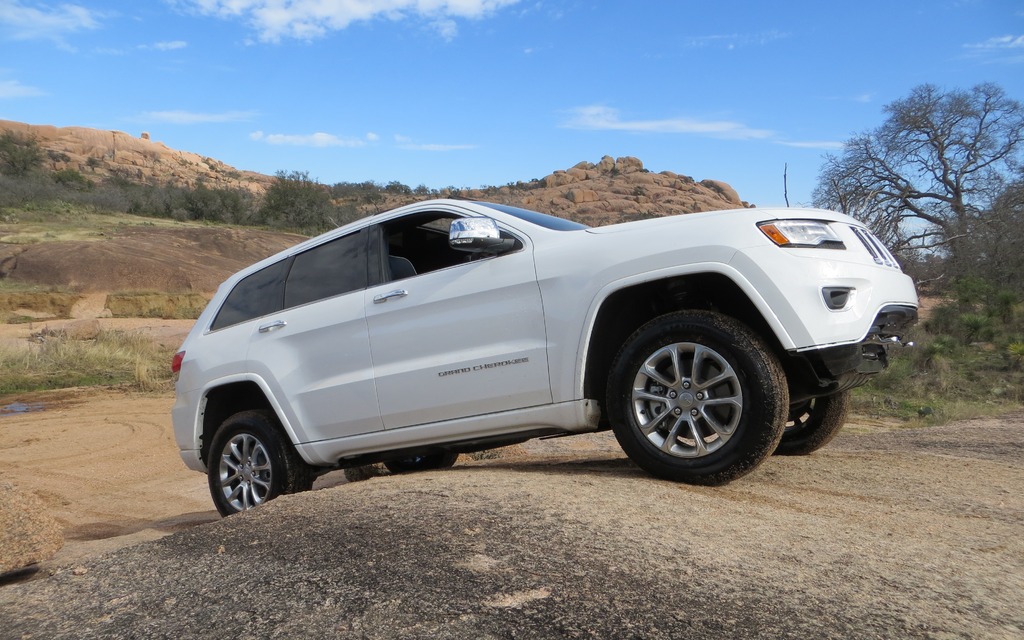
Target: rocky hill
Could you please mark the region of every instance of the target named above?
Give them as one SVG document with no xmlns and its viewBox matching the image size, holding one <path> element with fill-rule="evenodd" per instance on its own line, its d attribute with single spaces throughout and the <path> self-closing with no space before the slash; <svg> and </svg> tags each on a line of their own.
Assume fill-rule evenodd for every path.
<svg viewBox="0 0 1024 640">
<path fill-rule="evenodd" d="M 526 183 L 517 183 L 498 188 L 462 191 L 462 196 L 516 205 L 576 220 L 594 226 L 634 219 L 748 207 L 753 206 L 741 200 L 736 191 L 727 183 L 715 180 L 696 181 L 691 177 L 668 171 L 653 173 L 644 168 L 643 163 L 638 158 L 604 156 L 598 163 L 582 162 L 566 170 L 558 170 L 542 179 Z"/>
<path fill-rule="evenodd" d="M 597 226 L 634 219 L 750 206 L 727 183 L 716 180 L 698 180 L 670 171 L 651 173 L 638 158 L 605 156 L 595 163 L 585 161 L 565 170 L 557 170 L 543 178 L 509 183 L 505 186 L 460 190 L 457 195 L 446 191 L 418 195 L 393 193 L 382 190 L 376 201 L 355 203 L 359 210 L 367 214 L 427 197 L 454 195 L 465 198 L 482 199 L 531 208 Z M 174 150 L 142 133 L 138 138 L 120 131 L 105 131 L 80 127 L 57 127 L 0 120 L 0 131 L 10 131 L 21 138 L 34 139 L 44 153 L 46 168 L 53 171 L 72 169 L 94 181 L 115 178 L 141 184 L 193 187 L 200 183 L 210 188 L 243 189 L 260 196 L 274 181 L 275 177 L 237 169 L 212 158 L 185 151 Z M 381 176 L 381 183 L 387 182 L 387 176 Z"/>
<path fill-rule="evenodd" d="M 20 137 L 35 140 L 45 155 L 45 166 L 54 171 L 73 169 L 92 179 L 106 179 L 115 177 L 139 184 L 187 186 L 192 188 L 201 181 L 209 187 L 241 189 L 261 194 L 273 181 L 273 177 L 258 173 L 238 170 L 220 161 L 189 152 L 175 150 L 151 139 L 149 133 L 143 132 L 137 137 L 118 131 L 107 131 L 81 127 L 58 127 L 0 120 L 0 132 L 9 131 Z"/>
</svg>

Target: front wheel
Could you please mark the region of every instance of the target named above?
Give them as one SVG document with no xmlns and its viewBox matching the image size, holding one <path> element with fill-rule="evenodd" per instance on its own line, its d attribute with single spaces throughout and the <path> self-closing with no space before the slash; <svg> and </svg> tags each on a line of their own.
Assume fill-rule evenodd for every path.
<svg viewBox="0 0 1024 640">
<path fill-rule="evenodd" d="M 788 408 L 788 389 L 783 371 L 772 351 L 748 327 L 729 317 L 711 311 L 686 311 L 664 315 L 643 326 L 627 340 L 614 361 L 607 389 L 607 404 L 614 433 L 623 450 L 640 467 L 658 477 L 695 484 L 722 485 L 749 472 L 771 454 L 780 440 Z"/>
<path fill-rule="evenodd" d="M 851 400 L 851 391 L 846 391 L 835 394 L 811 399 L 791 407 L 780 444 L 774 453 L 778 455 L 807 455 L 823 447 L 831 441 L 846 422 Z"/>
<path fill-rule="evenodd" d="M 225 516 L 254 508 L 280 495 L 309 490 L 315 478 L 314 470 L 300 458 L 295 450 L 276 427 L 276 419 L 269 413 L 262 411 L 245 411 L 233 415 L 223 422 L 212 441 L 207 469 L 208 480 L 212 498 L 219 513 Z"/>
</svg>

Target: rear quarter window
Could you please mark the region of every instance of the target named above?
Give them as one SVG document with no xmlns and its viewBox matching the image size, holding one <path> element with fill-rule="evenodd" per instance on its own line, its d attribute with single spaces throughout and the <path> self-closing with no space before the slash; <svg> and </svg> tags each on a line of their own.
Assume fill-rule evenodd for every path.
<svg viewBox="0 0 1024 640">
<path fill-rule="evenodd" d="M 242 279 L 227 296 L 210 329 L 217 330 L 279 311 L 284 307 L 285 278 L 291 260 L 282 260 Z"/>
</svg>

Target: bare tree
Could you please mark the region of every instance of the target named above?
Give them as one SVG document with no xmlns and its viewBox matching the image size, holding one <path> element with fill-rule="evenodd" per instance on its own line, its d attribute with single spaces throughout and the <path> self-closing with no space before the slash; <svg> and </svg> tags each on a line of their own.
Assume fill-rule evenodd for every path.
<svg viewBox="0 0 1024 640">
<path fill-rule="evenodd" d="M 1000 290 L 1024 292 L 1024 179 L 1008 186 L 993 203 L 991 211 L 976 224 L 965 244 L 973 259 L 959 270 L 963 273 L 979 277 L 993 284 Z"/>
<path fill-rule="evenodd" d="M 969 90 L 943 91 L 931 84 L 915 87 L 907 98 L 895 101 L 884 108 L 887 118 L 880 128 L 857 135 L 846 142 L 841 155 L 827 155 L 814 196 L 816 205 L 843 211 L 869 224 L 874 232 L 904 255 L 919 249 L 940 249 L 956 264 L 972 243 L 965 241 L 991 211 L 997 199 L 1019 175 L 1024 147 L 1024 107 L 995 84 L 981 84 Z"/>
</svg>

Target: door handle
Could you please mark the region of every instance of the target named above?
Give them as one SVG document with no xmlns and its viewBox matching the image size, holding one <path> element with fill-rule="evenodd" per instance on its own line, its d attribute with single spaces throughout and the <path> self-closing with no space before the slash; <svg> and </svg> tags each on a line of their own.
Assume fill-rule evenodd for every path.
<svg viewBox="0 0 1024 640">
<path fill-rule="evenodd" d="M 374 304 L 381 304 L 393 298 L 400 298 L 408 295 L 408 291 L 404 289 L 397 289 L 387 293 L 374 296 L 373 300 Z"/>
<path fill-rule="evenodd" d="M 273 322 L 259 327 L 259 333 L 266 333 L 283 328 L 287 325 L 286 321 L 282 320 L 278 320 Z"/>
</svg>

